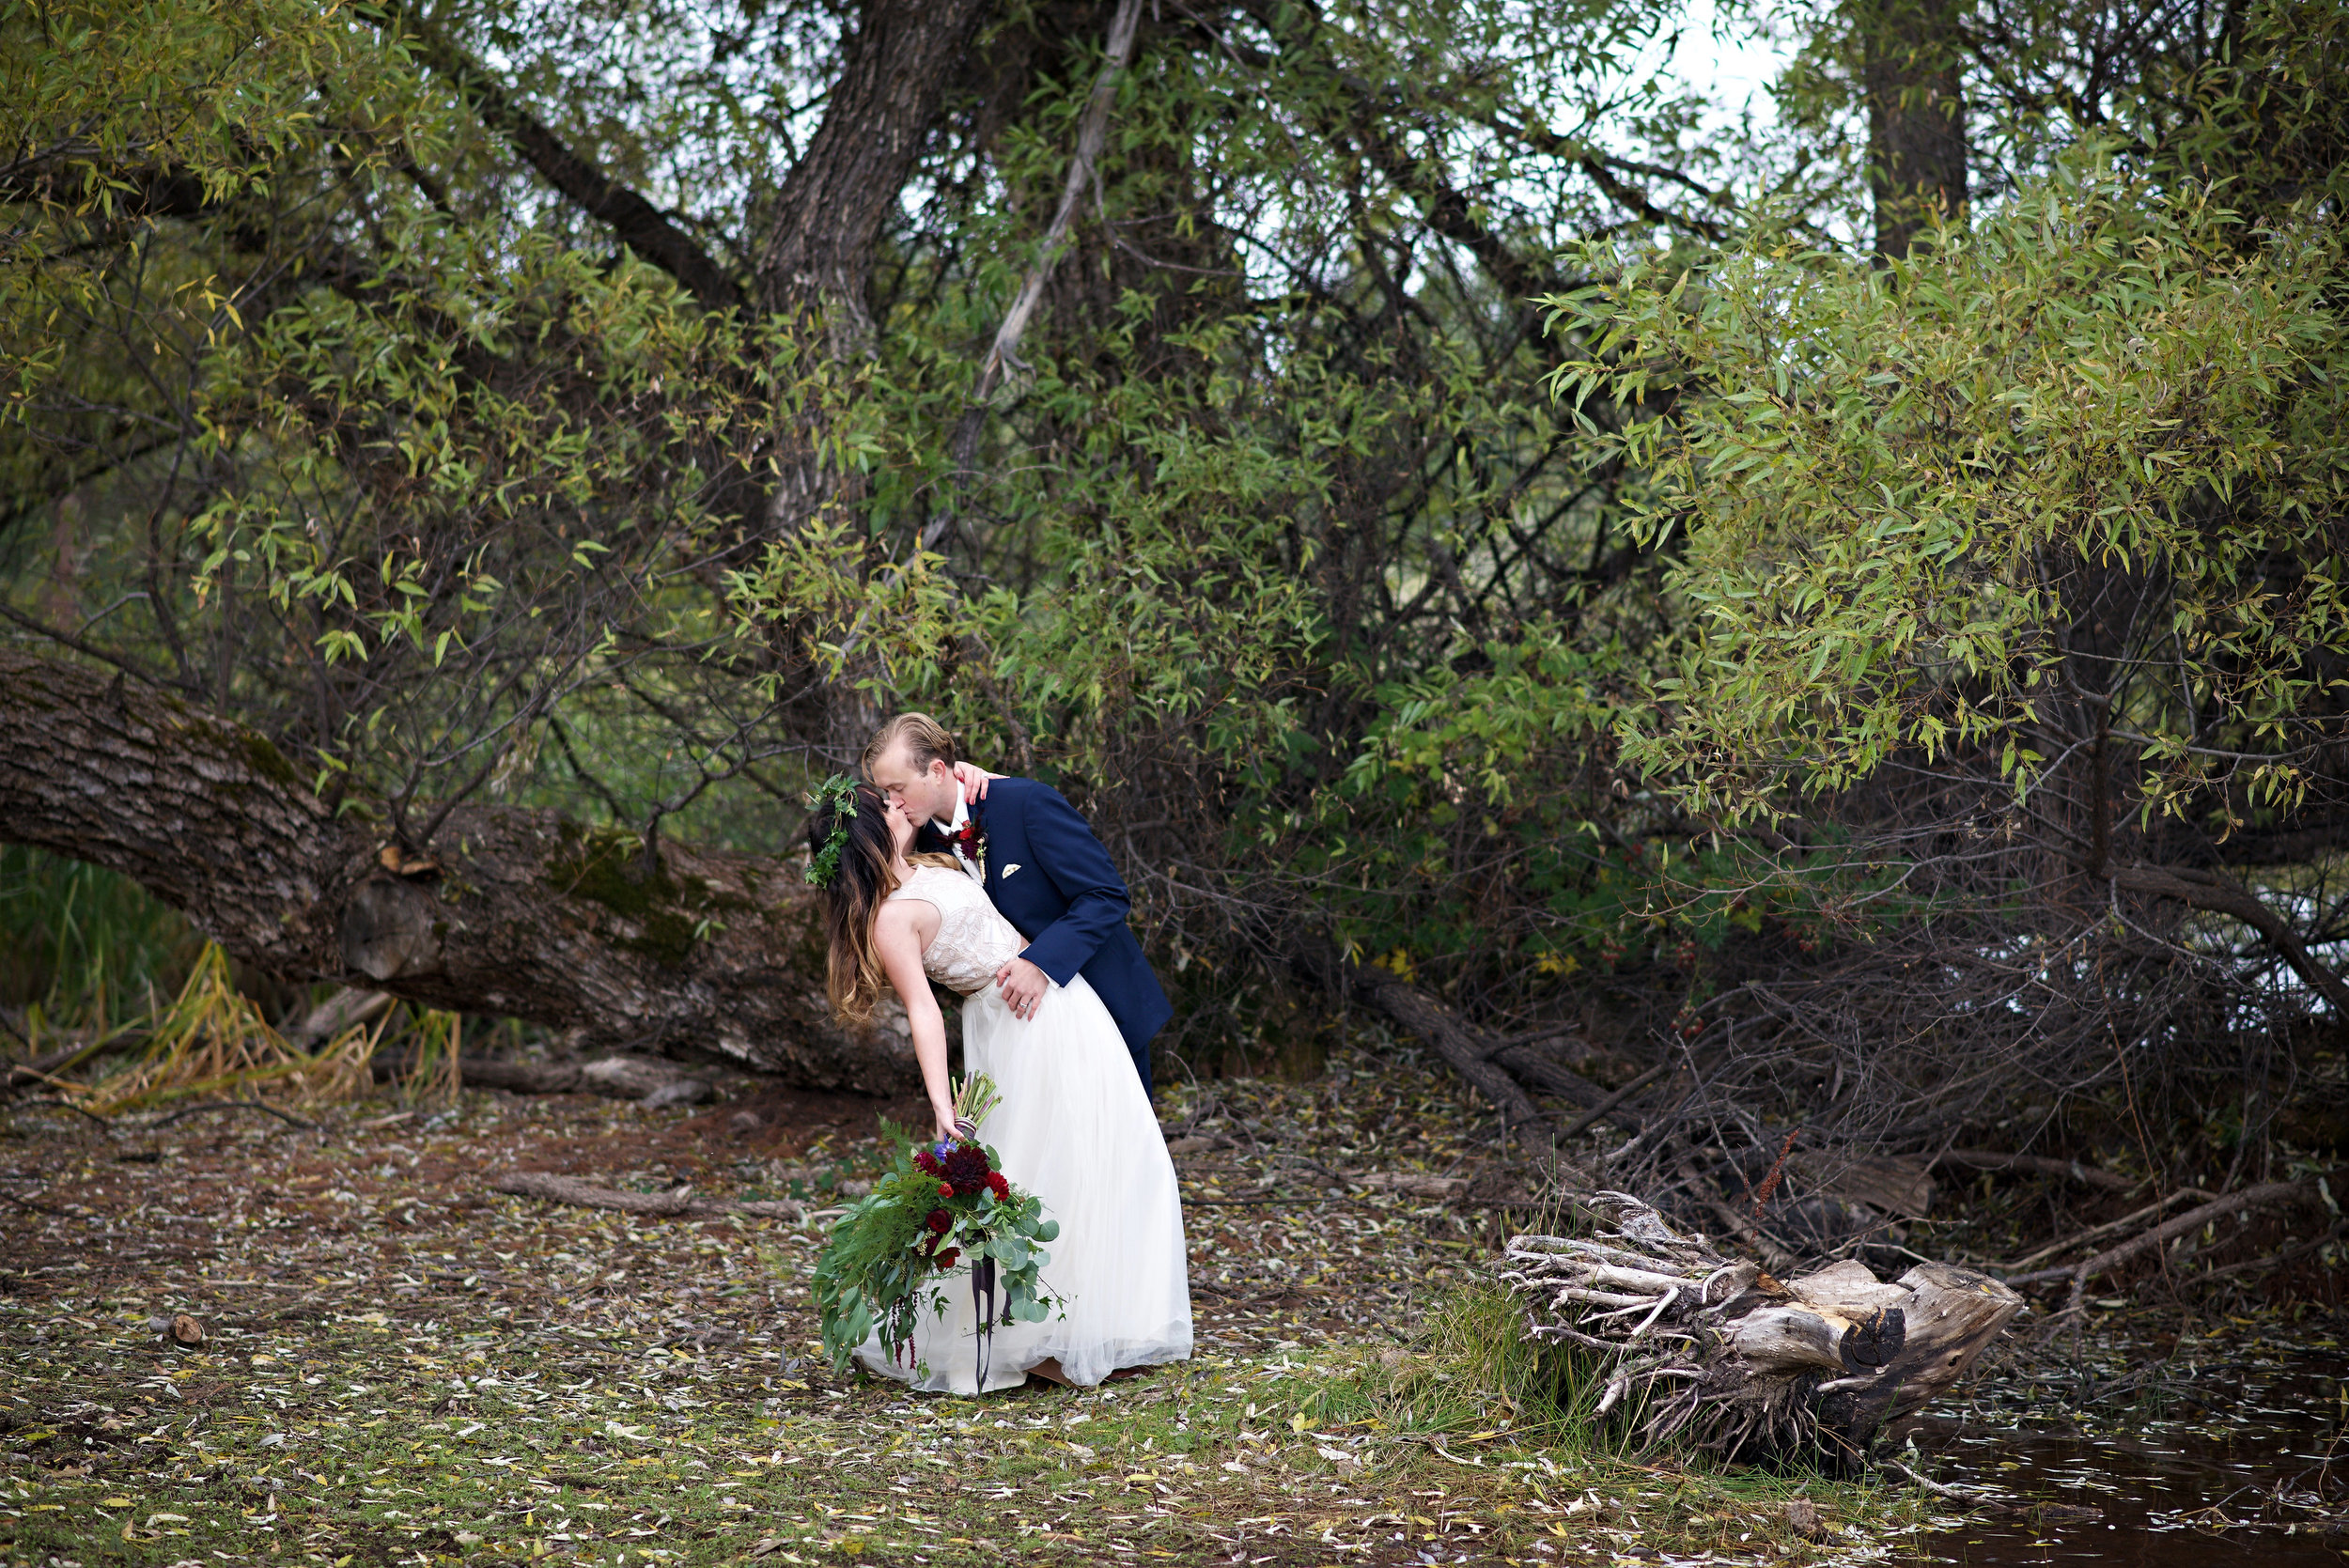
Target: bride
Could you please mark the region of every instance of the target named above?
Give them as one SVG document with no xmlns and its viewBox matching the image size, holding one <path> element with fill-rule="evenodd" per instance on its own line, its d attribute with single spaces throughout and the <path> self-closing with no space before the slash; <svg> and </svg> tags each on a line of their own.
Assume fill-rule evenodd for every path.
<svg viewBox="0 0 2349 1568">
<path fill-rule="evenodd" d="M 961 994 L 965 1072 L 990 1076 L 1003 1095 L 981 1133 L 1007 1177 L 1043 1200 L 1044 1215 L 1061 1224 L 1042 1282 L 1057 1304 L 1054 1318 L 995 1327 L 986 1389 L 976 1386 L 975 1312 L 967 1291 L 950 1291 L 943 1318 L 925 1310 L 914 1329 L 914 1370 L 892 1362 L 875 1337 L 856 1354 L 867 1370 L 931 1390 L 972 1394 L 1020 1384 L 1029 1373 L 1077 1386 L 1094 1386 L 1116 1371 L 1189 1358 L 1193 1344 L 1185 1241 L 1174 1170 L 1116 1023 L 1082 975 L 1050 986 L 1030 1018 L 1018 1018 L 992 981 L 1028 943 L 950 857 L 910 855 L 916 826 L 874 786 L 843 779 L 826 784 L 809 826 L 810 878 L 822 886 L 829 931 L 828 989 L 834 1011 L 851 1021 L 869 1020 L 886 986 L 903 1000 L 938 1138 L 956 1132 L 943 1022 L 929 980 Z"/>
</svg>

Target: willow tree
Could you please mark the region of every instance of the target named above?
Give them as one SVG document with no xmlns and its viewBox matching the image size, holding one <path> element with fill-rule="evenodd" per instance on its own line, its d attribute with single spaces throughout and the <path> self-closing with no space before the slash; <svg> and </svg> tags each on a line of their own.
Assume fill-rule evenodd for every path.
<svg viewBox="0 0 2349 1568">
<path fill-rule="evenodd" d="M 1796 1139 L 1937 1154 L 1977 1128 L 2029 1139 L 2069 1124 L 2147 1169 L 2219 1181 L 2262 1149 L 2258 1139 L 2173 1143 L 2180 1125 L 2255 1130 L 2310 1065 L 2311 1027 L 2349 1007 L 2340 866 L 2349 833 L 2349 596 L 2338 570 L 2349 544 L 2341 234 L 2322 203 L 2241 212 L 2224 184 L 2155 183 L 2083 150 L 1980 220 L 1886 269 L 1791 244 L 1758 246 L 1708 271 L 1702 286 L 1642 265 L 1564 303 L 1599 354 L 1561 374 L 1567 396 L 1703 387 L 1616 433 L 1628 461 L 1654 474 L 1640 527 L 1685 541 L 1665 590 L 1686 607 L 1689 635 L 1623 722 L 1626 754 L 1725 846 L 1690 900 L 1759 911 L 1789 896 L 1831 918 L 1837 950 L 1798 970 L 1725 958 L 1710 1014 L 1731 1035 L 1718 1084 L 1750 1104 L 1786 1107 L 1784 1126 L 1747 1125 L 1729 1141 L 1757 1166 Z"/>
<path fill-rule="evenodd" d="M 1524 641 L 1641 636 L 1643 551 L 1610 526 L 1613 472 L 1587 461 L 1538 389 L 1556 354 L 1532 304 L 1571 239 L 1638 231 L 1701 243 L 1727 220 L 1716 172 L 1674 149 L 1692 111 L 1621 78 L 1611 63 L 1672 20 L 1647 5 L 1432 5 L 1395 11 L 869 4 L 836 8 L 305 6 L 266 0 L 43 8 L 0 18 L 15 231 L 7 258 L 8 676 L 0 703 L 0 832 L 132 874 L 258 965 L 837 1082 L 894 1082 L 904 1057 L 814 1018 L 787 846 L 806 780 L 846 761 L 874 711 L 908 700 L 948 708 L 990 755 L 1057 777 L 1092 811 L 1134 877 L 1153 939 L 1178 976 L 1232 972 L 1191 953 L 1254 955 L 1258 979 L 1359 980 L 1520 1115 L 1538 1108 L 1427 984 L 1457 983 L 1480 879 L 1572 810 L 1458 809 L 1433 771 L 1397 779 L 1391 810 L 1348 803 L 1364 749 L 1398 713 Z M 1228 1020 L 1228 986 L 1193 996 L 1200 1038 Z M 1595 1095 L 1556 1063 L 1528 1063 L 1538 1082 Z M 1569 777 L 1599 737 L 1556 738 Z"/>
</svg>

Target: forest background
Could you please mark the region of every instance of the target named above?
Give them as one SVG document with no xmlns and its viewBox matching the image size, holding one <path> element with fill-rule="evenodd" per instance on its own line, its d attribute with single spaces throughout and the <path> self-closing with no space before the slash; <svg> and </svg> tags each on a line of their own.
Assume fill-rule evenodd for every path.
<svg viewBox="0 0 2349 1568">
<path fill-rule="evenodd" d="M 896 707 L 941 713 L 981 762 L 1058 784 L 1118 857 L 1178 1017 L 1159 1048 L 1188 1071 L 1302 1069 L 1353 1018 L 1439 1053 L 1527 1149 L 1603 1124 L 1608 1175 L 1792 1249 L 1916 1206 L 1926 1171 L 2074 1164 L 2212 1189 L 2312 1168 L 2346 1141 L 2342 846 L 2349 837 L 2341 210 L 2349 105 L 2349 17 L 2326 3 L 2072 5 L 1877 0 L 1720 12 L 1782 46 L 1773 113 L 1741 118 L 1656 69 L 1687 17 L 1674 0 L 1423 3 L 345 4 L 163 0 L 1 6 L 0 804 L 8 1032 L 55 1073 L 128 1041 L 212 939 L 285 1029 L 339 987 L 547 1029 L 570 1046 L 715 1060 L 811 1087 L 897 1090 L 910 1070 L 901 1036 L 824 1018 L 794 853 L 803 794 Z"/>
</svg>

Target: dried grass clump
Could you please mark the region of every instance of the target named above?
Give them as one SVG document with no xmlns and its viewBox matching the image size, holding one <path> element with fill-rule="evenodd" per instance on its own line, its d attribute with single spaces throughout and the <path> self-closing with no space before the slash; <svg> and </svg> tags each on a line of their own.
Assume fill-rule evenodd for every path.
<svg viewBox="0 0 2349 1568">
<path fill-rule="evenodd" d="M 257 1003 L 235 989 L 226 955 L 217 944 L 207 942 L 175 1000 L 155 1015 L 145 1045 L 126 1067 L 86 1086 L 73 1086 L 77 1104 L 102 1115 L 155 1108 L 181 1099 L 227 1094 L 312 1103 L 346 1100 L 364 1094 L 371 1084 L 370 1063 L 384 1026 L 353 1025 L 309 1053 L 293 1047 L 266 1020 Z"/>
</svg>

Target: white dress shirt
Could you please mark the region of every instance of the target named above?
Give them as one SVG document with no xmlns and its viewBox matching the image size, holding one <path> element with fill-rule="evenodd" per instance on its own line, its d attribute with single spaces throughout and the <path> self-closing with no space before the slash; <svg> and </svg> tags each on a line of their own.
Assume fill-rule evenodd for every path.
<svg viewBox="0 0 2349 1568">
<path fill-rule="evenodd" d="M 967 874 L 984 889 L 985 874 L 981 866 L 966 854 L 958 836 L 970 817 L 968 806 L 957 782 L 954 801 L 954 814 L 951 823 L 941 829 L 948 838 L 953 854 Z"/>
</svg>

